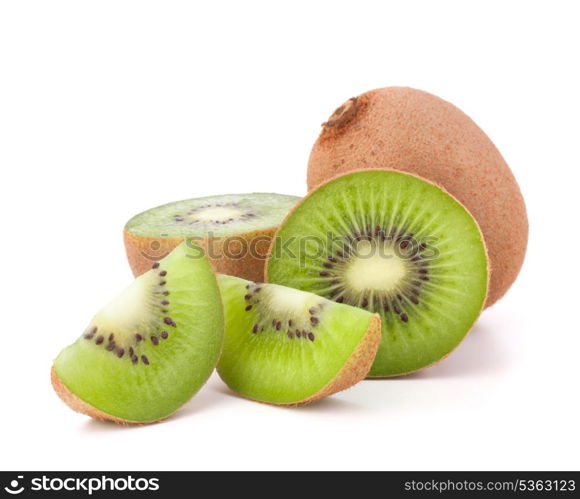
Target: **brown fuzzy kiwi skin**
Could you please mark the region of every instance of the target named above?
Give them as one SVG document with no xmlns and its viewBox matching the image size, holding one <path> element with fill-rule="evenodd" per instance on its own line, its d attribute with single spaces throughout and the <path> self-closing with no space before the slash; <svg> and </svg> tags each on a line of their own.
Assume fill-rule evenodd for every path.
<svg viewBox="0 0 580 499">
<path fill-rule="evenodd" d="M 308 186 L 310 190 L 338 174 L 360 169 L 391 169 L 415 174 L 443 187 L 470 211 L 481 227 L 488 250 L 492 269 L 490 287 L 486 306 L 491 306 L 504 295 L 516 279 L 524 260 L 528 238 L 528 222 L 524 200 L 514 176 L 496 147 L 480 128 L 463 112 L 451 104 L 431 94 L 411 88 L 391 87 L 369 91 L 349 101 L 338 109 L 326 123 L 310 154 L 308 169 Z"/>
<path fill-rule="evenodd" d="M 105 413 L 83 401 L 69 390 L 60 379 L 56 373 L 54 366 L 51 369 L 51 379 L 52 385 L 57 394 L 65 404 L 69 406 L 74 411 L 80 413 L 101 421 L 108 421 L 123 425 L 144 425 L 161 421 L 166 418 L 150 421 L 134 421 L 122 419 L 109 414 Z"/>
<path fill-rule="evenodd" d="M 340 391 L 346 390 L 364 379 L 370 370 L 381 341 L 381 320 L 379 314 L 374 314 L 371 318 L 369 325 L 365 334 L 345 364 L 333 379 L 329 382 L 320 390 L 316 393 L 305 399 L 297 402 L 287 403 L 272 403 L 244 396 L 250 400 L 279 407 L 297 407 L 313 403 Z"/>
<path fill-rule="evenodd" d="M 215 272 L 235 276 L 256 282 L 262 282 L 264 278 L 264 268 L 266 256 L 274 233 L 278 227 L 271 227 L 266 229 L 237 234 L 233 234 L 217 238 L 199 240 L 195 241 L 203 249 Z M 156 238 L 136 235 L 124 230 L 124 241 L 129 264 L 135 276 L 139 276 L 149 270 L 155 261 L 160 260 L 170 252 L 184 240 L 183 238 Z M 229 255 L 244 255 L 240 258 L 227 257 L 224 253 L 225 247 Z M 155 251 L 151 250 L 155 243 Z"/>
<path fill-rule="evenodd" d="M 394 375 L 376 376 L 367 376 L 367 379 L 383 379 L 403 377 L 423 370 L 433 366 L 441 362 L 454 352 L 465 339 L 473 328 L 477 319 L 477 317 L 467 333 L 456 347 L 441 358 L 427 365 L 411 371 Z M 272 241 L 269 252 L 270 256 L 277 238 L 277 234 L 284 226 L 286 222 L 297 208 L 319 188 L 335 179 L 353 172 L 353 170 L 348 172 L 338 174 L 323 182 L 308 193 L 302 200 L 298 202 L 282 221 Z M 482 312 L 488 300 L 490 289 L 492 272 L 491 269 L 491 263 L 487 246 L 482 229 L 472 215 L 478 228 L 481 242 L 482 242 L 486 256 L 487 266 L 487 280 L 486 297 L 483 302 L 481 310 Z M 397 171 L 419 179 L 431 184 L 440 189 L 451 197 L 469 212 L 465 206 L 442 186 L 437 184 L 418 175 L 406 172 L 401 172 L 398 170 L 390 169 L 390 171 Z M 267 258 L 265 268 L 265 283 L 267 281 L 269 258 Z M 371 168 L 370 171 L 385 171 L 385 168 Z M 372 361 L 369 367 L 369 372 L 372 365 Z M 379 319 L 379 330 L 381 324 Z"/>
<path fill-rule="evenodd" d="M 381 342 L 381 320 L 379 314 L 374 314 L 371 319 L 367 331 L 346 363 L 339 372 L 335 378 L 331 381 L 321 390 L 307 399 L 297 404 L 291 405 L 303 405 L 311 403 L 343 390 L 350 388 L 365 378 L 370 370 Z"/>
</svg>

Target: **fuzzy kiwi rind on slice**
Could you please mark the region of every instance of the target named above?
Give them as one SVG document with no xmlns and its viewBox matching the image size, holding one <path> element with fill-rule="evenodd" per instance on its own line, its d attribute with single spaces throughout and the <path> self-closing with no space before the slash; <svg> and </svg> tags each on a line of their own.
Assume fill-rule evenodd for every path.
<svg viewBox="0 0 580 499">
<path fill-rule="evenodd" d="M 266 268 L 268 281 L 314 293 L 335 301 L 360 307 L 379 314 L 382 322 L 382 340 L 369 377 L 387 377 L 413 372 L 435 363 L 455 349 L 469 331 L 479 315 L 485 302 L 488 282 L 488 263 L 485 245 L 478 225 L 468 211 L 454 198 L 436 185 L 412 175 L 389 170 L 365 170 L 343 175 L 329 181 L 310 193 L 286 218 L 275 235 Z"/>
<path fill-rule="evenodd" d="M 380 340 L 380 321 L 379 316 L 354 307 L 338 304 L 313 294 L 273 284 L 257 283 L 219 274 L 218 279 L 222 293 L 226 321 L 223 353 L 218 364 L 218 373 L 226 384 L 234 391 L 249 399 L 277 405 L 297 405 L 309 403 L 350 387 L 366 376 L 374 359 Z"/>
<path fill-rule="evenodd" d="M 203 248 L 215 271 L 254 280 L 263 280 L 264 261 L 273 235 L 280 222 L 300 198 L 292 196 L 272 193 L 252 193 L 223 195 L 178 201 L 151 209 L 137 215 L 127 222 L 124 231 L 124 240 L 130 266 L 136 276 L 148 270 L 153 262 L 162 258 L 185 239 L 191 239 Z"/>
<path fill-rule="evenodd" d="M 55 360 L 51 375 L 54 388 L 59 395 L 72 409 L 98 419 L 109 420 L 119 423 L 147 423 L 164 419 L 182 406 L 200 389 L 216 366 L 222 345 L 224 320 L 220 293 L 215 275 L 200 249 L 191 247 L 183 243 L 134 282 L 95 316 L 77 341 L 63 350 Z"/>
</svg>

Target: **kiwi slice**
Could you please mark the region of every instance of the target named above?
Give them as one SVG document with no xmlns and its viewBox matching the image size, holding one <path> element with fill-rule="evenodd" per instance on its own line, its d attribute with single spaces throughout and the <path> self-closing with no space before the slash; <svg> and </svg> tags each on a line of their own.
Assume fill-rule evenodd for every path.
<svg viewBox="0 0 580 499">
<path fill-rule="evenodd" d="M 409 174 L 384 170 L 364 170 L 338 177 L 324 184 L 309 194 L 289 215 L 276 234 L 267 265 L 267 281 L 308 291 L 338 302 L 352 305 L 380 314 L 382 323 L 382 341 L 370 374 L 373 378 L 404 374 L 424 368 L 449 354 L 461 341 L 473 325 L 485 302 L 488 279 L 488 264 L 486 251 L 478 225 L 468 211 L 454 198 L 433 184 Z"/>
<path fill-rule="evenodd" d="M 159 260 L 185 239 L 191 239 L 204 249 L 215 271 L 254 280 L 263 280 L 265 258 L 274 232 L 281 221 L 300 198 L 292 196 L 269 193 L 223 195 L 178 201 L 154 208 L 133 217 L 125 226 L 124 237 L 129 263 L 136 276 L 148 270 L 153 262 Z"/>
<path fill-rule="evenodd" d="M 380 342 L 380 316 L 357 308 L 335 303 L 313 294 L 273 284 L 256 283 L 220 274 L 219 279 L 225 311 L 225 330 L 224 349 L 218 365 L 219 375 L 231 389 L 250 399 L 278 405 L 295 405 L 309 403 L 354 385 L 367 375 Z"/>
<path fill-rule="evenodd" d="M 175 411 L 192 397 L 206 381 L 217 363 L 223 340 L 223 312 L 219 290 L 215 275 L 200 248 L 182 243 L 164 259 L 153 264 L 153 268 L 141 276 L 97 314 L 77 341 L 63 350 L 55 360 L 52 370 L 53 385 L 57 393 L 72 409 L 96 418 L 121 423 L 145 423 L 163 419 Z"/>
</svg>

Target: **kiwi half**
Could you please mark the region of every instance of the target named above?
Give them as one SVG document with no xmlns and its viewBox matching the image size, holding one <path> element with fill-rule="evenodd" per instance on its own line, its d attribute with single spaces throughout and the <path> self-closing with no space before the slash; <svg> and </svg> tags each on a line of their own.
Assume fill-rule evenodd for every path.
<svg viewBox="0 0 580 499">
<path fill-rule="evenodd" d="M 151 209 L 135 216 L 126 225 L 124 231 L 124 240 L 130 266 L 136 276 L 148 270 L 153 262 L 162 258 L 185 239 L 191 239 L 203 248 L 215 271 L 254 280 L 263 280 L 263 274 L 265 258 L 272 236 L 280 222 L 299 198 L 292 196 L 270 193 L 224 195 L 186 200 L 171 203 Z"/>
<path fill-rule="evenodd" d="M 333 177 L 352 170 L 381 168 L 393 169 L 418 175 L 443 187 L 463 204 L 478 222 L 484 236 L 491 264 L 490 286 L 486 305 L 490 306 L 504 295 L 515 280 L 523 263 L 528 239 L 528 224 L 525 203 L 515 178 L 499 151 L 485 133 L 465 114 L 455 106 L 431 94 L 411 88 L 390 87 L 370 91 L 348 101 L 338 108 L 323 126 L 322 132 L 312 148 L 308 168 L 308 186 L 310 190 Z"/>
<path fill-rule="evenodd" d="M 379 314 L 382 322 L 382 341 L 370 373 L 371 378 L 404 374 L 426 367 L 450 353 L 471 329 L 485 302 L 488 278 L 488 265 L 485 246 L 478 225 L 466 209 L 451 196 L 435 185 L 412 175 L 386 170 L 366 170 L 344 175 L 330 181 L 313 191 L 290 213 L 275 235 L 266 269 L 268 281 L 308 291 L 338 302 L 356 306 Z"/>
<path fill-rule="evenodd" d="M 250 399 L 278 405 L 295 405 L 309 403 L 351 386 L 366 376 L 374 359 L 380 340 L 380 317 L 360 309 L 335 303 L 313 294 L 273 284 L 254 283 L 234 277 L 218 275 L 224 305 L 226 322 L 224 348 L 218 366 L 218 374 L 231 389 Z"/>
<path fill-rule="evenodd" d="M 207 380 L 216 365 L 222 345 L 224 319 L 218 284 L 209 264 L 200 249 L 182 243 L 164 259 L 153 264 L 153 268 L 139 277 L 124 291 L 97 314 L 77 341 L 63 350 L 55 360 L 51 375 L 54 388 L 58 394 L 72 409 L 98 419 L 109 420 L 119 423 L 147 423 L 165 418 L 187 402 Z"/>
</svg>

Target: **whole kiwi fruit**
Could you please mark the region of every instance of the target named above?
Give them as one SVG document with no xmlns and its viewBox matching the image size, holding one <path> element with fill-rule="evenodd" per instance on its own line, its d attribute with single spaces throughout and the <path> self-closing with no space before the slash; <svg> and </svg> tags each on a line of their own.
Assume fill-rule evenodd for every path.
<svg viewBox="0 0 580 499">
<path fill-rule="evenodd" d="M 434 95 L 416 89 L 400 87 L 389 87 L 370 91 L 349 100 L 339 107 L 323 125 L 322 131 L 312 149 L 308 166 L 308 185 L 309 191 L 336 175 L 354 170 L 383 168 L 397 170 L 418 175 L 443 187 L 463 204 L 476 219 L 483 233 L 491 265 L 491 276 L 486 306 L 490 306 L 503 296 L 517 277 L 525 257 L 528 235 L 528 221 L 523 197 L 512 172 L 496 147 L 482 130 L 465 114 L 455 106 Z"/>
</svg>

